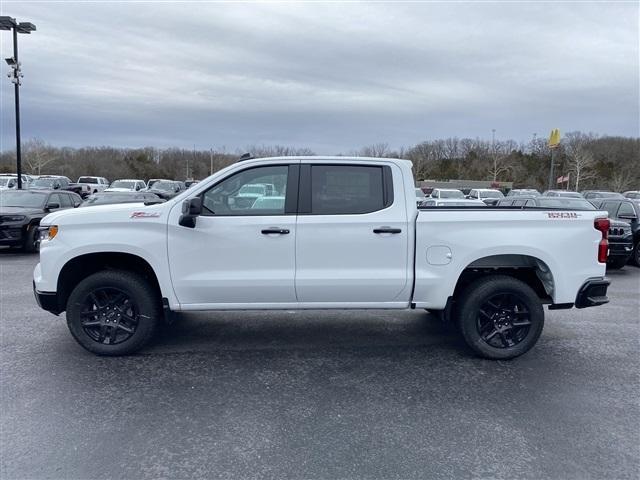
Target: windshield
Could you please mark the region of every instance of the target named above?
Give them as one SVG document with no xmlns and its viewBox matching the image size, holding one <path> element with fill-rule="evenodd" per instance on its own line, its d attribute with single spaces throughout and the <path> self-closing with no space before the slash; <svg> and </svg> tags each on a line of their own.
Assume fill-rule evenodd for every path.
<svg viewBox="0 0 640 480">
<path fill-rule="evenodd" d="M 483 198 L 504 198 L 504 196 L 501 191 L 495 190 L 487 190 L 483 191 L 480 191 L 480 197 Z"/>
<path fill-rule="evenodd" d="M 172 191 L 174 190 L 174 186 L 173 182 L 157 181 L 159 182 L 154 182 L 153 187 L 153 189 L 156 189 L 166 191 Z"/>
<path fill-rule="evenodd" d="M 621 194 L 613 192 L 595 192 L 590 195 L 594 198 L 623 198 Z"/>
<path fill-rule="evenodd" d="M 574 210 L 596 210 L 593 204 L 588 201 L 583 199 L 571 198 L 544 198 L 540 197 L 538 201 L 540 207 L 555 208 L 562 208 Z"/>
<path fill-rule="evenodd" d="M 44 187 L 48 188 L 52 187 L 57 180 L 58 179 L 50 178 L 40 178 L 35 180 L 32 184 L 32 186 L 39 187 Z"/>
<path fill-rule="evenodd" d="M 98 184 L 98 179 L 95 177 L 80 177 L 77 183 L 83 183 Z"/>
<path fill-rule="evenodd" d="M 520 189 L 518 190 L 511 190 L 508 195 L 509 196 L 532 196 L 537 197 L 541 195 L 537 190 L 533 189 Z"/>
<path fill-rule="evenodd" d="M 131 189 L 131 190 L 135 189 L 135 182 L 131 181 L 129 181 L 117 180 L 112 183 L 110 187 L 113 188 L 120 188 Z"/>
<path fill-rule="evenodd" d="M 464 194 L 460 191 L 456 190 L 440 190 L 440 198 L 447 198 L 460 199 L 465 198 Z"/>
<path fill-rule="evenodd" d="M 16 182 L 17 180 L 16 178 L 10 177 L 0 177 L 0 186 L 6 186 L 11 182 Z"/>
<path fill-rule="evenodd" d="M 0 193 L 0 207 L 19 207 L 42 208 L 47 197 L 47 193 L 38 193 L 26 191 L 4 191 Z"/>
</svg>

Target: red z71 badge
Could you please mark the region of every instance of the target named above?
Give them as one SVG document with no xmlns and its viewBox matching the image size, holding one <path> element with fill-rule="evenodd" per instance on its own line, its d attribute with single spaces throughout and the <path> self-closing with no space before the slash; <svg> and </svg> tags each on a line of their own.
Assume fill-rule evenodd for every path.
<svg viewBox="0 0 640 480">
<path fill-rule="evenodd" d="M 131 214 L 130 218 L 134 219 L 141 218 L 155 218 L 160 216 L 160 213 L 156 212 L 146 212 L 139 211 L 131 213 Z"/>
</svg>

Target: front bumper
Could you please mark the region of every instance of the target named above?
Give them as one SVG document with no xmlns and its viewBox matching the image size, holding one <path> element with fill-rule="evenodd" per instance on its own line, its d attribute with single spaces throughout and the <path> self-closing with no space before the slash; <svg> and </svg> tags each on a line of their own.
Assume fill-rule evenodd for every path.
<svg viewBox="0 0 640 480">
<path fill-rule="evenodd" d="M 11 245 L 9 246 L 22 245 L 24 240 L 25 229 L 23 225 L 0 225 L 0 245 Z"/>
<path fill-rule="evenodd" d="M 609 249 L 608 258 L 628 258 L 632 255 L 633 251 L 633 241 L 631 236 L 629 236 L 628 240 L 613 240 L 609 239 Z"/>
<path fill-rule="evenodd" d="M 62 310 L 61 310 L 59 306 L 58 297 L 56 292 L 39 292 L 36 288 L 34 280 L 33 285 L 34 296 L 39 307 L 56 315 L 60 314 Z"/>
<path fill-rule="evenodd" d="M 609 299 L 606 294 L 611 281 L 606 277 L 604 278 L 596 278 L 587 280 L 580 289 L 577 295 L 575 305 L 576 308 L 583 308 L 602 305 L 608 303 Z"/>
</svg>

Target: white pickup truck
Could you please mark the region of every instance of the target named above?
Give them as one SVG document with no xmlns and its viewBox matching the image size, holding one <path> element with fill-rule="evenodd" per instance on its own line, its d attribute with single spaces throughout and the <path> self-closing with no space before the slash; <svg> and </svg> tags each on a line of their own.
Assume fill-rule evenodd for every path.
<svg viewBox="0 0 640 480">
<path fill-rule="evenodd" d="M 538 340 L 544 324 L 544 303 L 551 309 L 594 306 L 608 302 L 606 273 L 608 220 L 606 212 L 494 207 L 416 207 L 412 163 L 406 160 L 338 157 L 286 157 L 244 160 L 225 168 L 165 203 L 110 205 L 54 212 L 43 219 L 40 261 L 34 272 L 34 290 L 39 306 L 55 314 L 67 311 L 67 324 L 74 338 L 86 349 L 100 355 L 121 355 L 137 351 L 151 339 L 159 323 L 176 312 L 214 310 L 367 309 L 425 309 L 457 322 L 467 344 L 479 355 L 494 359 L 512 358 L 527 352 Z M 244 185 L 270 184 L 274 192 L 264 201 L 247 202 L 239 193 Z"/>
</svg>

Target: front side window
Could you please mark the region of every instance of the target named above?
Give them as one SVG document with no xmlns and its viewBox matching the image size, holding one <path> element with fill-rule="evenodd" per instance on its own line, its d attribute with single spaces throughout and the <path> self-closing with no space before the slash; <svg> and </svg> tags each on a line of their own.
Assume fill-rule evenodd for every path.
<svg viewBox="0 0 640 480">
<path fill-rule="evenodd" d="M 60 204 L 62 208 L 69 208 L 73 206 L 73 203 L 69 195 L 64 194 L 60 194 L 59 196 L 61 200 Z"/>
<path fill-rule="evenodd" d="M 628 217 L 632 217 L 636 216 L 635 212 L 632 205 L 630 203 L 622 202 L 620 205 L 618 212 L 618 217 L 624 216 Z"/>
<path fill-rule="evenodd" d="M 600 208 L 604 209 L 608 212 L 608 216 L 611 218 L 616 218 L 616 212 L 618 208 L 618 202 L 605 202 Z"/>
<path fill-rule="evenodd" d="M 368 213 L 383 209 L 385 205 L 383 175 L 383 167 L 370 166 L 322 165 L 312 165 L 311 170 L 311 210 L 313 214 L 329 215 L 334 214 L 359 214 Z"/>
<path fill-rule="evenodd" d="M 264 166 L 241 171 L 229 177 L 206 191 L 203 195 L 204 215 L 210 215 L 240 216 L 245 215 L 284 215 L 289 166 Z"/>
</svg>

